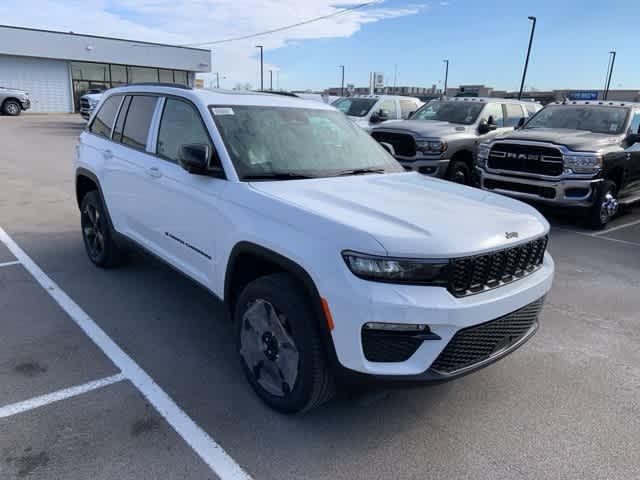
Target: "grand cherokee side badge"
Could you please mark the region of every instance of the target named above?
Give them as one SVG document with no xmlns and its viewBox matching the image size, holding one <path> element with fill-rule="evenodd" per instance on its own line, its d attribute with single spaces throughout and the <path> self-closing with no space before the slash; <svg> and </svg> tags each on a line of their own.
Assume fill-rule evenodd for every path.
<svg viewBox="0 0 640 480">
<path fill-rule="evenodd" d="M 518 238 L 519 235 L 518 232 L 505 232 L 506 239 L 511 239 Z"/>
</svg>

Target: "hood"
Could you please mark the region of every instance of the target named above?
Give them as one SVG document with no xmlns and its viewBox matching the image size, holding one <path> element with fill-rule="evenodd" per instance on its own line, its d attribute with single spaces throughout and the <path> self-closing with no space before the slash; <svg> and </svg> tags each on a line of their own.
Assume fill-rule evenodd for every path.
<svg viewBox="0 0 640 480">
<path fill-rule="evenodd" d="M 95 94 L 86 94 L 81 97 L 82 98 L 89 100 L 99 101 L 102 98 L 103 94 L 101 93 L 97 93 Z"/>
<path fill-rule="evenodd" d="M 388 131 L 393 131 L 410 132 L 419 137 L 432 138 L 438 138 L 449 137 L 453 135 L 463 134 L 469 132 L 472 127 L 468 126 L 441 121 L 429 120 L 392 120 L 383 123 L 380 127 L 373 128 L 373 132 L 378 129 Z"/>
<path fill-rule="evenodd" d="M 548 223 L 535 209 L 521 202 L 491 193 L 414 173 L 381 174 L 375 174 L 317 179 L 251 183 L 252 188 L 311 213 L 373 236 L 391 256 L 447 258 L 465 256 L 497 249 L 523 242 L 548 232 Z M 518 232 L 517 238 L 507 240 L 505 232 Z M 344 249 L 358 250 L 358 245 L 340 245 Z"/>
<path fill-rule="evenodd" d="M 367 117 L 348 116 L 349 119 L 355 124 L 361 128 L 368 131 L 371 130 L 372 126 Z"/>
<path fill-rule="evenodd" d="M 540 128 L 530 129 L 525 128 L 501 136 L 495 139 L 495 141 L 504 140 L 521 140 L 547 142 L 565 146 L 572 150 L 581 151 L 596 151 L 619 143 L 621 135 L 611 135 L 595 133 L 581 130 L 557 129 Z"/>
<path fill-rule="evenodd" d="M 0 87 L 0 92 L 7 92 L 23 94 L 27 94 L 28 93 L 24 90 L 12 88 L 4 87 Z"/>
</svg>

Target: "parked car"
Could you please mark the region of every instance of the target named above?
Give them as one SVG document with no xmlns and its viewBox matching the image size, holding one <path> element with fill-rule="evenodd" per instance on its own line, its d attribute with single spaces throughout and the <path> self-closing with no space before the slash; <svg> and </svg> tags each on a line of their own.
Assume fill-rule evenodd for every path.
<svg viewBox="0 0 640 480">
<path fill-rule="evenodd" d="M 85 94 L 80 97 L 80 113 L 83 118 L 88 121 L 96 108 L 99 104 L 104 92 L 93 90 Z"/>
<path fill-rule="evenodd" d="M 412 97 L 384 95 L 374 95 L 370 96 L 365 96 L 343 97 L 333 102 L 333 105 L 348 116 L 354 123 L 366 131 L 370 131 L 374 126 L 388 120 L 406 119 L 414 112 L 420 108 L 423 104 L 419 99 Z"/>
<path fill-rule="evenodd" d="M 627 205 L 640 199 L 640 104 L 612 102 L 570 102 L 549 104 L 520 129 L 480 146 L 477 165 L 478 182 L 482 188 L 515 197 L 555 206 L 571 207 L 585 211 L 589 224 L 596 229 L 603 228 L 616 213 L 620 204 Z"/>
<path fill-rule="evenodd" d="M 3 114 L 11 116 L 18 116 L 23 111 L 25 111 L 31 108 L 31 103 L 29 93 L 25 91 L 11 88 L 0 87 L 0 110 Z"/>
<path fill-rule="evenodd" d="M 471 185 L 474 160 L 478 144 L 514 128 L 522 118 L 529 117 L 542 108 L 539 104 L 514 100 L 491 98 L 473 98 L 465 97 L 430 101 L 405 121 L 387 122 L 371 131 L 373 137 L 384 145 L 407 170 L 413 170 L 427 175 L 440 177 L 467 185 Z"/>
<path fill-rule="evenodd" d="M 238 93 L 151 86 L 128 86 L 110 90 L 80 138 L 75 159 L 75 182 L 82 234 L 89 260 L 99 267 L 112 267 L 122 261 L 127 245 L 139 245 L 208 289 L 228 306 L 235 325 L 238 354 L 246 378 L 259 397 L 278 412 L 299 412 L 327 401 L 343 378 L 436 382 L 453 379 L 487 365 L 518 348 L 535 333 L 544 296 L 551 287 L 554 265 L 546 250 L 549 225 L 535 209 L 519 201 L 405 171 L 380 145 L 333 107 L 318 102 L 258 93 Z"/>
</svg>

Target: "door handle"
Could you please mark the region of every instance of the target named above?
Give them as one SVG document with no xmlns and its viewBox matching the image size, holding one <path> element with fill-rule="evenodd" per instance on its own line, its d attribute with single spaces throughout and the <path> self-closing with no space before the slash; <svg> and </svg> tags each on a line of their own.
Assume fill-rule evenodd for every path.
<svg viewBox="0 0 640 480">
<path fill-rule="evenodd" d="M 108 150 L 103 151 L 103 157 L 108 160 L 109 159 L 113 158 L 113 153 L 111 150 L 107 149 Z"/>
<path fill-rule="evenodd" d="M 146 170 L 146 171 L 149 176 L 153 178 L 159 178 L 163 176 L 163 175 L 159 168 L 155 167 L 152 167 Z"/>
</svg>

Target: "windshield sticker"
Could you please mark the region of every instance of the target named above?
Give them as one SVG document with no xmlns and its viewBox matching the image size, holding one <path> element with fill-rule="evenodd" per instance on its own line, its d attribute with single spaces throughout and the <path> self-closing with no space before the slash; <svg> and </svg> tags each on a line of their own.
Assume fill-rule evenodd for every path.
<svg viewBox="0 0 640 480">
<path fill-rule="evenodd" d="M 213 108 L 212 110 L 213 114 L 217 116 L 228 115 L 234 115 L 234 112 L 232 108 Z"/>
<path fill-rule="evenodd" d="M 616 132 L 618 129 L 618 124 L 616 123 L 614 123 L 610 125 L 609 130 L 611 132 Z"/>
</svg>

